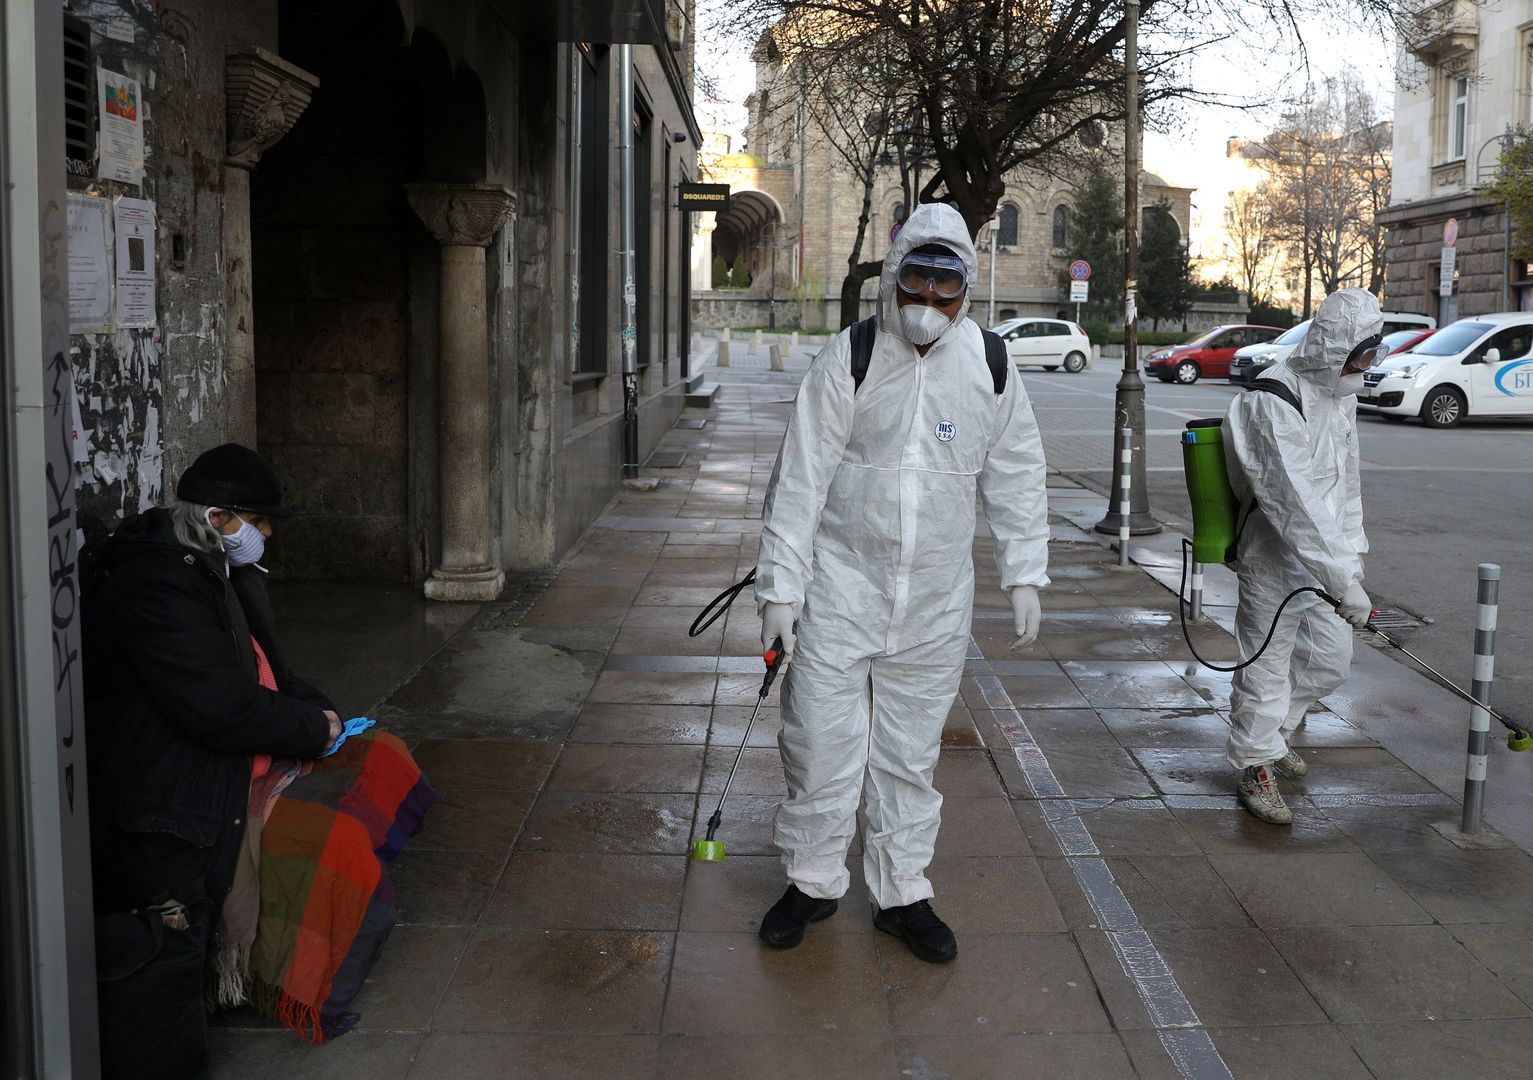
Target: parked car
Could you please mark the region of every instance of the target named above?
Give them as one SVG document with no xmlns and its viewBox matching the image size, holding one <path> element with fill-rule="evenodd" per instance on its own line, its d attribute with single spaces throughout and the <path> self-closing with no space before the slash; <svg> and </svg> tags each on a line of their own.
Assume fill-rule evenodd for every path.
<svg viewBox="0 0 1533 1080">
<path fill-rule="evenodd" d="M 1307 330 L 1311 320 L 1304 320 L 1284 332 L 1276 339 L 1238 349 L 1231 362 L 1228 378 L 1232 384 L 1243 385 L 1249 383 L 1261 372 L 1287 355 L 1304 335 Z"/>
<path fill-rule="evenodd" d="M 1418 415 L 1429 428 L 1452 428 L 1469 415 L 1484 417 L 1533 417 L 1533 312 L 1509 312 L 1473 316 L 1456 321 L 1398 355 L 1388 356 L 1380 366 L 1364 374 L 1364 389 L 1358 396 L 1359 410 L 1398 419 Z"/>
<path fill-rule="evenodd" d="M 1198 335 L 1188 342 L 1152 353 L 1145 361 L 1146 372 L 1163 381 L 1189 385 L 1204 377 L 1219 378 L 1228 376 L 1232 359 L 1237 349 L 1271 341 L 1283 333 L 1281 328 L 1244 324 L 1221 326 Z"/>
<path fill-rule="evenodd" d="M 1023 317 L 1005 321 L 992 328 L 1006 343 L 1008 355 L 1016 366 L 1038 365 L 1052 371 L 1062 367 L 1070 373 L 1080 372 L 1088 365 L 1091 355 L 1091 344 L 1084 330 L 1076 323 L 1055 319 Z"/>
<path fill-rule="evenodd" d="M 1229 382 L 1243 386 L 1256 378 L 1262 371 L 1285 358 L 1308 329 L 1310 320 L 1306 320 L 1284 332 L 1282 336 L 1264 345 L 1249 346 L 1237 351 L 1231 364 Z M 1390 336 L 1411 331 L 1420 333 L 1432 330 L 1437 323 L 1432 317 L 1400 312 L 1384 312 L 1383 333 L 1387 341 Z M 1392 351 L 1400 351 L 1409 345 L 1392 346 Z"/>
</svg>

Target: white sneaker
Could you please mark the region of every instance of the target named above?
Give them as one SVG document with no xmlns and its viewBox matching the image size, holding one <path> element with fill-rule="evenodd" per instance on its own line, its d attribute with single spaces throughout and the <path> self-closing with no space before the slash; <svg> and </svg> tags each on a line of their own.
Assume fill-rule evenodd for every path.
<svg viewBox="0 0 1533 1080">
<path fill-rule="evenodd" d="M 1292 823 L 1292 812 L 1286 805 L 1278 788 L 1270 766 L 1258 765 L 1245 768 L 1237 791 L 1241 803 L 1254 815 L 1260 819 L 1273 824 L 1287 825 Z"/>
<path fill-rule="evenodd" d="M 1296 779 L 1306 777 L 1310 770 L 1309 764 L 1294 750 L 1290 747 L 1283 757 L 1273 763 L 1275 768 L 1288 777 Z"/>
</svg>

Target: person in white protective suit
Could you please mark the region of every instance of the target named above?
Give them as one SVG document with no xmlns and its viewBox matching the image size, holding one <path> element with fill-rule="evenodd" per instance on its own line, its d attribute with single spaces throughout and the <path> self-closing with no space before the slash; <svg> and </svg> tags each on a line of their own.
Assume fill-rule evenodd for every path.
<svg viewBox="0 0 1533 1080">
<path fill-rule="evenodd" d="M 866 798 L 865 876 L 878 928 L 906 939 L 920 958 L 941 962 L 957 954 L 954 934 L 931 909 L 932 887 L 925 876 L 937 834 L 942 798 L 932 785 L 944 722 L 959 686 L 971 633 L 977 492 L 995 537 L 1001 584 L 1011 595 L 1018 647 L 1035 639 L 1039 623 L 1038 589 L 1048 583 L 1045 465 L 1039 433 L 1026 392 L 1008 362 L 1004 389 L 997 394 L 979 326 L 966 317 L 977 258 L 961 214 L 947 205 L 926 204 L 908 218 L 883 263 L 872 354 L 860 389 L 854 382 L 850 331 L 843 331 L 818 354 L 800 388 L 766 498 L 756 584 L 765 645 L 780 636 L 788 655 L 779 743 L 789 792 L 776 817 L 775 836 L 790 885 L 763 920 L 760 937 L 775 948 L 798 945 L 809 922 L 830 916 L 850 884 L 845 858 L 857 824 L 859 796 Z"/>
<path fill-rule="evenodd" d="M 1362 515 L 1355 399 L 1366 369 L 1383 359 L 1381 308 L 1373 295 L 1360 288 L 1346 288 L 1325 298 L 1295 351 L 1260 377 L 1279 381 L 1298 397 L 1302 412 L 1277 394 L 1246 391 L 1232 401 L 1225 422 L 1227 472 L 1241 509 L 1237 542 L 1239 597 L 1235 629 L 1241 657 L 1251 657 L 1262 644 L 1284 599 L 1295 589 L 1317 586 L 1342 602 L 1336 609 L 1311 592 L 1296 597 L 1285 609 L 1264 655 L 1233 675 L 1227 761 L 1242 772 L 1238 790 L 1241 803 L 1263 821 L 1288 825 L 1293 818 L 1278 789 L 1274 770 L 1294 778 L 1306 775 L 1310 766 L 1286 741 L 1314 703 L 1338 687 L 1349 674 L 1353 643 L 1347 623 L 1362 628 L 1371 616 L 1371 603 L 1364 589 L 1362 557 L 1368 547 Z"/>
</svg>

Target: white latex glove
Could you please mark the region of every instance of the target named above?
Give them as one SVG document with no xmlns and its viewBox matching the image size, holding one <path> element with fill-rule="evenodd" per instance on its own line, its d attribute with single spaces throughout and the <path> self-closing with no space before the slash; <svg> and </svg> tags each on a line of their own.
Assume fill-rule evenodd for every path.
<svg viewBox="0 0 1533 1080">
<path fill-rule="evenodd" d="M 1360 629 L 1365 628 L 1372 615 L 1373 609 L 1372 602 L 1360 583 L 1353 583 L 1345 592 L 1337 609 L 1339 615 L 1351 625 Z"/>
<path fill-rule="evenodd" d="M 1037 587 L 1028 585 L 1013 587 L 1009 594 L 1014 614 L 1015 631 L 1017 636 L 1009 648 L 1014 650 L 1022 648 L 1034 642 L 1038 636 L 1041 619 L 1041 611 Z"/>
<path fill-rule="evenodd" d="M 771 649 L 773 642 L 780 636 L 783 643 L 783 663 L 786 664 L 792 657 L 795 642 L 793 605 L 789 604 L 768 602 L 764 605 L 762 613 L 762 637 L 763 653 Z"/>
</svg>

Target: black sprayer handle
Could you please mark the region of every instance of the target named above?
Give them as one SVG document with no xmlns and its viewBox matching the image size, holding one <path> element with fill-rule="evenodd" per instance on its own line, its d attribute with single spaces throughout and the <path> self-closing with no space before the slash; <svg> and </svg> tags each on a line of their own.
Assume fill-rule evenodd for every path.
<svg viewBox="0 0 1533 1080">
<path fill-rule="evenodd" d="M 766 668 L 766 672 L 759 696 L 765 698 L 768 694 L 771 686 L 775 680 L 784 660 L 784 648 L 782 639 L 779 635 L 773 642 L 771 647 L 764 653 L 763 658 Z"/>
</svg>

